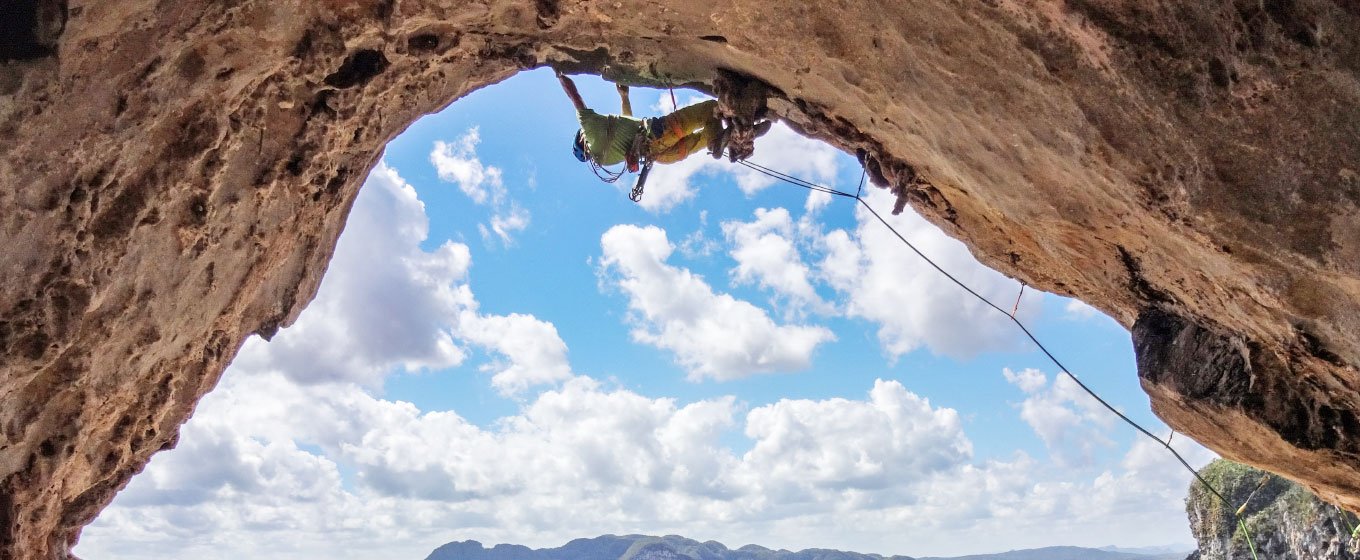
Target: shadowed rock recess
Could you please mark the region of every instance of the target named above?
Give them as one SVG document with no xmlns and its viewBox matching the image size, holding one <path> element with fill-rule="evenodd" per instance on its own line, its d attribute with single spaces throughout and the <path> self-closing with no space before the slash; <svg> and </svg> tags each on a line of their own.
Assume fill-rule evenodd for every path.
<svg viewBox="0 0 1360 560">
<path fill-rule="evenodd" d="M 1360 5 L 1351 0 L 889 0 L 808 2 L 797 0 L 646 2 L 635 0 L 175 0 L 13 0 L 0 9 L 0 369 L 0 558 L 62 558 L 87 524 L 158 450 L 174 446 L 179 428 L 249 334 L 270 335 L 291 322 L 314 294 L 359 185 L 387 141 L 419 117 L 525 69 L 551 64 L 643 85 L 671 82 L 711 91 L 719 74 L 769 93 L 768 109 L 808 135 L 864 158 L 875 181 L 968 245 L 984 262 L 1037 288 L 1081 297 L 1133 329 L 1142 382 L 1161 418 L 1226 456 L 1282 474 L 1354 510 L 1360 508 L 1360 299 Z M 544 102 L 569 106 L 558 91 L 544 91 Z"/>
</svg>

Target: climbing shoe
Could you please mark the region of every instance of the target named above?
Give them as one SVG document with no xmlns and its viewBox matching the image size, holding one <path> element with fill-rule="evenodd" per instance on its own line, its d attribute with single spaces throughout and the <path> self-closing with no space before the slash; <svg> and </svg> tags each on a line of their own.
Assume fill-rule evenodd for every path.
<svg viewBox="0 0 1360 560">
<path fill-rule="evenodd" d="M 766 120 L 759 123 L 755 125 L 754 130 L 754 137 L 758 138 L 769 132 L 771 129 L 774 122 L 770 120 Z"/>
<path fill-rule="evenodd" d="M 709 142 L 708 147 L 709 153 L 715 159 L 721 159 L 729 137 L 731 133 L 731 128 L 718 126 L 718 132 L 713 135 Z"/>
</svg>

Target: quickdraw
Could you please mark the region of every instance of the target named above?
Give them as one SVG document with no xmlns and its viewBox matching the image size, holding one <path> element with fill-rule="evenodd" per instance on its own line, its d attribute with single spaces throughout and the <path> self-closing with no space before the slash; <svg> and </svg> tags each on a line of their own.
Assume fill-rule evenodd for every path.
<svg viewBox="0 0 1360 560">
<path fill-rule="evenodd" d="M 628 195 L 630 200 L 639 204 L 644 193 L 645 184 L 653 164 L 648 151 L 650 144 L 649 127 L 644 120 L 643 128 L 635 141 L 634 145 L 641 167 L 636 183 Z M 672 110 L 678 110 L 679 106 L 675 96 L 673 87 L 667 78 L 667 82 L 672 104 Z"/>
<path fill-rule="evenodd" d="M 635 185 L 629 195 L 629 199 L 636 203 L 640 203 L 644 190 L 645 183 L 653 164 L 651 161 L 647 161 L 642 167 Z"/>
<path fill-rule="evenodd" d="M 650 146 L 651 138 L 649 133 L 650 127 L 647 120 L 644 120 L 640 130 L 635 136 L 630 152 L 635 161 L 640 165 L 640 171 L 636 182 L 629 194 L 629 199 L 636 203 L 640 203 L 644 190 L 646 180 L 653 164 L 650 152 Z"/>
</svg>

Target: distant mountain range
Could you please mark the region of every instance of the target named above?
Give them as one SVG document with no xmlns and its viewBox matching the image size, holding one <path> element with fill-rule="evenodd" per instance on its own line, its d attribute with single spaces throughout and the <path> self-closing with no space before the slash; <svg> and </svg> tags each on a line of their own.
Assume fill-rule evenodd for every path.
<svg viewBox="0 0 1360 560">
<path fill-rule="evenodd" d="M 886 556 L 824 549 L 811 549 L 799 551 L 773 550 L 755 545 L 747 545 L 737 549 L 730 549 L 716 541 L 700 542 L 679 536 L 606 535 L 598 537 L 574 540 L 561 547 L 548 549 L 531 549 L 525 546 L 501 544 L 487 549 L 479 542 L 470 540 L 445 544 L 432 552 L 425 560 L 1184 560 L 1188 552 L 1170 552 L 1154 549 L 1118 549 L 1111 547 L 1100 549 L 1073 547 L 1054 547 L 945 558 L 931 557 Z"/>
</svg>

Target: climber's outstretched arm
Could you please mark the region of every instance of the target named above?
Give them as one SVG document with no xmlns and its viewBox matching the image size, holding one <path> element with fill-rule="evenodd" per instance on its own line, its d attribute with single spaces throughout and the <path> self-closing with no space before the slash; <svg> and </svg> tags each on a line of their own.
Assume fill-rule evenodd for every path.
<svg viewBox="0 0 1360 560">
<path fill-rule="evenodd" d="M 588 108 L 585 104 L 572 80 L 559 71 L 556 74 L 565 92 L 572 102 L 575 107 L 578 111 L 583 111 Z"/>
<path fill-rule="evenodd" d="M 628 85 L 616 84 L 616 88 L 621 99 L 622 113 L 624 116 L 633 117 L 632 113 Z"/>
</svg>

